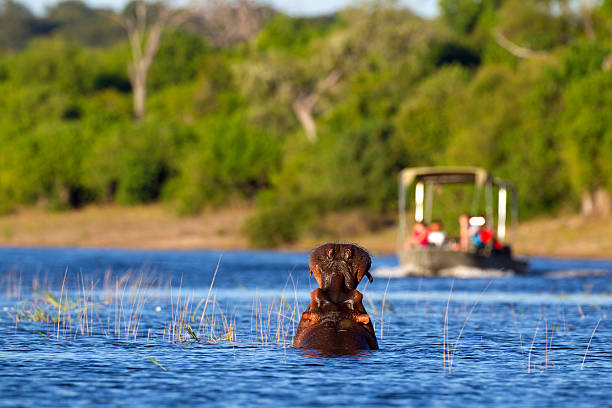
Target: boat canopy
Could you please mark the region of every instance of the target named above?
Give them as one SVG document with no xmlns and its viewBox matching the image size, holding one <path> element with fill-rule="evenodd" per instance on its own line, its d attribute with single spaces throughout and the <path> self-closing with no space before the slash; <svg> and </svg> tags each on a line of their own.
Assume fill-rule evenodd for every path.
<svg viewBox="0 0 612 408">
<path fill-rule="evenodd" d="M 473 184 L 479 187 L 484 186 L 489 181 L 493 179 L 485 169 L 477 167 L 438 166 L 436 167 L 420 167 L 408 168 L 401 171 L 400 180 L 404 186 L 412 184 L 414 182 L 420 182 L 436 184 L 443 184 L 458 183 Z"/>
<path fill-rule="evenodd" d="M 493 198 L 494 188 L 497 192 L 497 235 L 500 240 L 504 240 L 506 236 L 506 209 L 509 200 L 511 204 L 513 225 L 517 219 L 517 209 L 516 190 L 512 184 L 494 177 L 486 170 L 480 167 L 460 166 L 436 166 L 434 167 L 420 167 L 406 168 L 400 172 L 399 183 L 399 227 L 398 246 L 401 246 L 407 232 L 406 206 L 407 208 L 406 194 L 410 185 L 415 184 L 414 209 L 414 222 L 426 221 L 430 223 L 431 219 L 433 200 L 433 193 L 432 186 L 443 184 L 470 184 L 476 187 L 474 194 L 471 214 L 475 214 L 480 200 L 480 195 L 483 188 L 485 193 L 486 215 L 488 220 L 494 221 L 494 202 Z"/>
</svg>

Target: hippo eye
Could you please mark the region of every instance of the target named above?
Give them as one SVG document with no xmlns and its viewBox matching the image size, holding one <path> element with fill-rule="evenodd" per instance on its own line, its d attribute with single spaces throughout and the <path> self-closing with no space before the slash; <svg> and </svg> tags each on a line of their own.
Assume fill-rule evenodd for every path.
<svg viewBox="0 0 612 408">
<path fill-rule="evenodd" d="M 327 257 L 330 259 L 332 259 L 334 255 L 334 250 L 335 249 L 331 248 L 327 251 Z"/>
<path fill-rule="evenodd" d="M 345 249 L 344 255 L 344 259 L 348 261 L 351 257 L 352 253 L 351 254 L 351 250 L 352 249 L 349 248 Z"/>
</svg>

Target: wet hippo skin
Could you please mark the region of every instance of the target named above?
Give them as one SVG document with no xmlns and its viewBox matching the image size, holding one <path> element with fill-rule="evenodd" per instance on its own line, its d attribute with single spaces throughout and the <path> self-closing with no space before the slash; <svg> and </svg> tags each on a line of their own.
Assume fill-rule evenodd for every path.
<svg viewBox="0 0 612 408">
<path fill-rule="evenodd" d="M 371 261 L 369 254 L 361 247 L 350 244 L 327 243 L 312 251 L 309 261 L 310 272 L 315 278 L 320 287 L 311 293 L 311 302 L 301 318 L 293 345 L 297 347 L 337 352 L 347 352 L 359 350 L 379 349 L 371 320 L 362 303 L 363 296 L 356 288 L 365 275 L 372 283 L 372 277 L 369 272 Z"/>
</svg>

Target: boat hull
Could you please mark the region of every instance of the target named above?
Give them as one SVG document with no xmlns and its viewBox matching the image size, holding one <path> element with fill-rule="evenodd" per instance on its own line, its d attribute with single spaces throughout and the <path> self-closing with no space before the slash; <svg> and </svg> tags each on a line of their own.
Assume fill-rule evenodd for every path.
<svg viewBox="0 0 612 408">
<path fill-rule="evenodd" d="M 398 254 L 400 262 L 407 275 L 423 275 L 427 276 L 444 275 L 446 271 L 452 270 L 456 268 L 465 268 L 481 270 L 496 270 L 508 273 L 523 274 L 527 272 L 528 268 L 528 263 L 524 261 L 513 258 L 509 249 L 505 251 L 493 252 L 487 255 L 457 251 L 452 251 L 447 249 L 426 247 L 424 248 L 416 248 L 402 251 Z"/>
</svg>

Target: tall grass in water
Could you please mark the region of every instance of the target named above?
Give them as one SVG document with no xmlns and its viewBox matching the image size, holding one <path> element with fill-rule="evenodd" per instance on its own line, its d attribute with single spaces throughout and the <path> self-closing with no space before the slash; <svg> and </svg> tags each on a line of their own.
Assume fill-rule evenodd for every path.
<svg viewBox="0 0 612 408">
<path fill-rule="evenodd" d="M 256 295 L 253 299 L 251 307 L 250 329 L 248 338 L 248 342 L 252 344 L 256 343 L 264 345 L 273 345 L 290 346 L 296 333 L 298 324 L 301 316 L 301 310 L 297 295 L 297 288 L 291 272 L 290 272 L 279 299 L 273 300 L 271 304 L 266 305 L 262 304 L 261 298 Z M 286 293 L 288 286 L 291 281 L 293 291 L 293 295 L 290 301 L 287 300 Z"/>
<path fill-rule="evenodd" d="M 180 284 L 177 292 L 169 282 L 164 285 L 160 279 L 142 271 L 136 274 L 130 271 L 121 276 L 114 277 L 109 271 L 105 275 L 102 287 L 97 287 L 97 283 L 92 280 L 87 280 L 81 272 L 73 273 L 67 269 L 64 273 L 60 288 L 53 290 L 50 286 L 42 290 L 37 280 L 33 281 L 32 293 L 25 300 L 21 300 L 21 289 L 12 282 L 7 282 L 7 290 L 12 299 L 17 297 L 16 306 L 11 308 L 5 307 L 5 312 L 14 323 L 14 331 L 18 330 L 20 324 L 27 322 L 41 324 L 39 332 L 47 337 L 57 340 L 87 336 L 103 336 L 123 341 L 136 341 L 143 339 L 160 338 L 164 341 L 175 343 L 190 341 L 215 342 L 235 340 L 235 319 L 227 317 L 213 296 L 209 299 L 212 288 L 212 284 L 207 298 L 194 306 L 192 294 L 184 295 Z M 162 313 L 161 303 L 165 304 L 168 297 L 170 304 L 170 315 L 165 317 L 165 323 L 143 329 L 141 325 L 143 313 Z M 199 308 L 204 304 L 201 314 Z M 199 328 L 193 331 L 192 326 Z"/>
<path fill-rule="evenodd" d="M 536 372 L 541 374 L 548 373 L 550 367 L 560 369 L 562 365 L 556 364 L 554 360 L 560 350 L 575 350 L 572 345 L 567 345 L 567 342 L 575 343 L 576 339 L 569 339 L 569 335 L 573 332 L 580 335 L 576 328 L 570 327 L 566 320 L 565 307 L 561 301 L 556 305 L 556 309 L 547 305 L 539 305 L 539 316 L 527 333 L 523 332 L 517 333 L 520 350 L 520 357 L 528 375 Z M 486 291 L 492 282 L 487 285 L 475 300 L 469 310 L 467 305 L 463 305 L 463 323 L 460 329 L 457 323 L 458 332 L 457 337 L 452 341 L 449 328 L 451 315 L 459 316 L 458 312 L 451 313 L 454 281 L 452 282 L 446 302 L 442 310 L 443 322 L 443 336 L 442 340 L 443 356 L 443 375 L 451 375 L 456 365 L 455 357 L 460 340 L 464 336 L 469 320 Z M 581 356 L 582 362 L 578 361 L 578 365 L 582 369 L 587 358 L 592 341 L 602 320 L 606 318 L 605 313 L 594 325 L 585 345 L 586 349 Z M 577 318 L 583 319 L 587 318 L 588 312 L 577 304 Z M 562 343 L 553 349 L 553 341 L 557 332 L 561 335 Z M 522 312 L 514 313 L 514 305 L 510 305 L 513 319 L 520 316 Z M 564 358 L 564 365 L 573 366 Z M 547 316 L 546 309 L 555 313 Z M 510 348 L 504 352 L 511 353 L 515 352 Z M 596 311 L 600 309 L 597 305 L 593 305 Z M 522 348 L 525 341 L 525 350 Z M 499 350 L 490 350 L 495 353 Z M 514 321 L 517 332 L 518 327 Z M 483 317 L 481 309 L 481 320 Z M 558 321 L 560 327 L 556 326 Z M 469 359 L 474 360 L 470 355 Z"/>
<path fill-rule="evenodd" d="M 601 321 L 601 318 L 600 318 L 597 323 L 592 333 L 587 346 L 581 365 L 581 368 L 582 370 L 587 356 L 588 351 L 590 347 L 591 342 L 596 331 Z"/>
<path fill-rule="evenodd" d="M 257 345 L 289 346 L 295 335 L 303 308 L 299 304 L 296 283 L 290 274 L 279 296 L 273 299 L 256 296 L 252 299 L 249 322 L 248 306 L 241 309 L 246 314 L 237 318 L 235 311 L 218 301 L 214 285 L 219 267 L 218 263 L 205 296 L 198 298 L 179 282 L 177 286 L 145 271 L 131 271 L 116 277 L 109 270 L 101 281 L 88 280 L 81 272 L 66 271 L 55 286 L 33 280 L 31 293 L 16 283 L 22 282 L 20 274 L 12 273 L 10 279 L 5 275 L 1 278 L 15 307 L 4 307 L 0 319 L 8 314 L 11 323 L 4 325 L 9 331 L 18 330 L 20 325 L 29 324 L 28 329 L 55 341 L 87 336 L 97 336 L 128 342 L 166 342 L 176 344 L 207 344 L 223 342 Z M 531 373 L 537 365 L 542 373 L 554 365 L 555 352 L 552 347 L 555 330 L 564 330 L 565 335 L 573 330 L 566 326 L 565 307 L 558 306 L 553 319 L 547 319 L 542 309 L 538 323 L 519 335 L 520 349 L 519 361 L 526 362 L 527 372 Z M 469 322 L 491 282 L 482 291 L 471 306 L 467 303 L 451 314 L 454 281 L 447 298 L 443 302 L 443 366 L 445 375 L 453 375 L 462 338 L 472 339 Z M 363 298 L 382 341 L 384 316 L 385 340 L 390 335 L 388 319 L 393 316 L 393 307 L 386 298 L 386 289 L 381 301 L 373 303 L 370 297 Z M 586 351 L 581 348 L 580 355 L 583 367 L 588 356 L 594 353 L 591 346 L 599 325 L 594 323 L 594 329 L 589 328 L 590 339 L 585 334 Z M 580 317 L 589 313 L 588 309 L 579 308 Z M 557 318 L 564 320 L 561 329 L 556 328 Z M 453 324 L 451 316 L 458 316 L 464 314 Z M 237 330 L 237 319 L 243 326 L 241 331 Z"/>
<path fill-rule="evenodd" d="M 454 284 L 453 280 L 448 298 L 444 315 L 444 329 L 443 352 L 444 373 L 452 374 L 452 370 L 454 358 L 458 345 L 467 323 L 480 300 L 491 284 L 492 280 L 488 283 L 476 299 L 470 310 L 464 319 L 463 324 L 451 349 L 448 337 L 449 332 L 448 329 L 448 310 L 452 293 L 452 289 Z"/>
<path fill-rule="evenodd" d="M 214 284 L 220 265 L 221 258 L 215 270 L 206 296 L 198 301 L 192 292 L 185 292 L 181 281 L 177 287 L 143 271 L 137 272 L 129 271 L 120 276 L 114 276 L 110 271 L 106 272 L 100 287 L 97 282 L 87 280 L 81 272 L 74 273 L 67 269 L 57 289 L 47 288 L 42 290 L 37 280 L 33 285 L 32 294 L 17 307 L 7 312 L 9 318 L 15 322 L 15 331 L 22 322 L 42 323 L 40 334 L 56 340 L 90 336 L 102 336 L 122 341 L 157 340 L 176 344 L 197 342 L 204 344 L 223 342 L 238 342 L 266 345 L 290 345 L 295 334 L 301 313 L 297 295 L 296 283 L 290 273 L 280 297 L 267 303 L 258 297 L 254 298 L 251 311 L 251 330 L 245 335 L 238 337 L 235 314 L 217 301 Z M 10 290 L 11 296 L 21 295 L 21 288 L 11 283 Z M 151 318 L 150 314 L 162 314 L 162 319 Z M 143 321 L 143 314 L 149 314 Z"/>
</svg>

